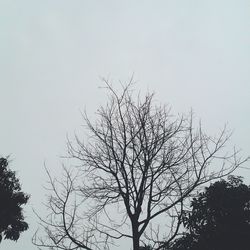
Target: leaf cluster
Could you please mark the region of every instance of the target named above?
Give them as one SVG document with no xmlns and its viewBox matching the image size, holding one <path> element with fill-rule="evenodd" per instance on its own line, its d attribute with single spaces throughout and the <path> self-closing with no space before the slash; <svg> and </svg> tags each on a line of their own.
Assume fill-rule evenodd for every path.
<svg viewBox="0 0 250 250">
<path fill-rule="evenodd" d="M 0 206 L 0 241 L 3 239 L 18 240 L 20 233 L 28 229 L 28 224 L 24 220 L 23 212 L 21 206 L 27 203 L 29 196 L 21 191 L 20 183 L 16 176 L 14 172 L 8 169 L 8 161 L 4 158 L 0 158 L 0 199 L 1 197 Z"/>
<path fill-rule="evenodd" d="M 197 198 L 194 198 L 191 204 L 191 211 L 185 213 L 183 219 L 183 223 L 188 232 L 184 234 L 183 237 L 176 240 L 172 249 L 175 250 L 191 250 L 208 249 L 221 250 L 225 249 L 229 250 L 238 249 L 244 250 L 249 248 L 250 241 L 249 237 L 250 233 L 250 187 L 244 184 L 241 177 L 229 176 L 227 181 L 223 180 L 216 182 L 199 194 Z"/>
</svg>

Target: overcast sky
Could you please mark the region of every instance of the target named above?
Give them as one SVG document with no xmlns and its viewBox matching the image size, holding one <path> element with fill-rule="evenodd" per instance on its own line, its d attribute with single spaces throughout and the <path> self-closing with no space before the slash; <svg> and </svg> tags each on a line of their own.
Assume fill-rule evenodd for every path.
<svg viewBox="0 0 250 250">
<path fill-rule="evenodd" d="M 50 170 L 60 171 L 61 156 L 66 154 L 66 135 L 72 136 L 74 132 L 81 131 L 83 122 L 79 111 L 86 109 L 89 114 L 93 114 L 98 106 L 106 101 L 106 92 L 99 87 L 103 85 L 99 77 L 108 77 L 118 89 L 119 81 L 125 82 L 134 74 L 136 89 L 142 91 L 155 91 L 157 100 L 170 105 L 175 113 L 189 112 L 192 107 L 196 117 L 201 119 L 207 130 L 212 133 L 222 128 L 225 123 L 235 131 L 231 142 L 241 148 L 243 155 L 250 155 L 250 0 L 204 0 L 123 1 L 45 0 L 41 1 L 31 0 L 0 0 L 0 108 L 1 118 L 0 141 L 0 156 L 9 156 L 12 160 L 10 167 L 17 171 L 24 191 L 32 195 L 24 213 L 30 225 L 30 230 L 22 234 L 20 240 L 16 243 L 4 241 L 0 248 L 9 250 L 24 249 L 29 250 L 36 249 L 31 242 L 31 237 L 37 227 L 37 220 L 32 212 L 33 208 L 43 213 L 42 201 L 45 194 L 43 187 L 46 181 L 44 166 L 44 161 Z M 250 173 L 244 170 L 243 175 L 250 181 Z M 120 247 L 125 250 L 128 246 Z"/>
</svg>

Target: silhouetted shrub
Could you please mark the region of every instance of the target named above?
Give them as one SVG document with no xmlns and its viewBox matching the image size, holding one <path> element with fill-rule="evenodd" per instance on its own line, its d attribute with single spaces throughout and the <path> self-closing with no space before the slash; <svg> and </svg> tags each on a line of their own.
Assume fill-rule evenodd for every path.
<svg viewBox="0 0 250 250">
<path fill-rule="evenodd" d="M 187 231 L 184 236 L 176 240 L 171 249 L 174 250 L 222 250 L 236 250 L 234 249 L 247 250 L 250 246 L 250 187 L 244 184 L 241 177 L 228 176 L 228 181 L 222 180 L 213 184 L 196 198 L 194 198 L 191 204 L 192 209 L 190 212 L 186 212 L 183 218 L 183 223 Z"/>
</svg>

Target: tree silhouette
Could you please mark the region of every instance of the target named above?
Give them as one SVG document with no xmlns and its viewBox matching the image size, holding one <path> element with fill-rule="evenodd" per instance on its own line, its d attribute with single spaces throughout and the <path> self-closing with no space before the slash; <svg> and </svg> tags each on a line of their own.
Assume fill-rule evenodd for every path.
<svg viewBox="0 0 250 250">
<path fill-rule="evenodd" d="M 181 238 L 175 241 L 172 250 L 197 250 L 201 249 L 206 250 L 233 250 L 238 249 L 245 250 L 249 249 L 250 243 L 250 187 L 244 184 L 241 177 L 228 176 L 228 181 L 222 180 L 217 182 L 206 188 L 205 192 L 199 194 L 197 198 L 194 198 L 191 204 L 192 210 L 186 213 L 183 220 L 184 225 L 188 232 Z"/>
<path fill-rule="evenodd" d="M 21 206 L 27 203 L 29 196 L 21 191 L 21 187 L 19 181 L 16 177 L 14 172 L 8 169 L 8 161 L 4 158 L 0 158 L 0 218 L 0 241 L 3 239 L 18 240 L 20 236 L 20 233 L 28 229 L 28 224 L 24 220 L 24 218 Z"/>
<path fill-rule="evenodd" d="M 146 245 L 145 246 L 141 246 L 140 245 L 139 250 L 153 250 L 153 249 L 150 245 Z"/>
<path fill-rule="evenodd" d="M 156 105 L 153 94 L 148 94 L 142 99 L 138 95 L 135 99 L 132 89 L 132 80 L 128 85 L 124 86 L 121 93 L 116 92 L 108 81 L 104 80 L 109 94 L 108 104 L 98 109 L 96 122 L 91 122 L 87 114 L 83 115 L 89 135 L 84 141 L 78 135 L 74 142 L 69 141 L 68 146 L 69 158 L 76 160 L 77 167 L 75 170 L 64 168 L 64 177 L 59 180 L 54 179 L 48 171 L 51 192 L 48 197 L 47 208 L 51 211 L 46 219 L 40 218 L 47 237 L 40 237 L 36 234 L 33 239 L 34 243 L 38 246 L 53 249 L 106 249 L 117 240 L 124 238 L 132 240 L 134 250 L 139 250 L 141 242 L 145 242 L 157 249 L 161 249 L 176 236 L 179 230 L 182 215 L 185 202 L 200 185 L 231 173 L 244 161 L 237 157 L 237 151 L 229 155 L 224 155 L 222 150 L 230 136 L 224 128 L 217 137 L 208 136 L 202 130 L 201 126 L 194 128 L 192 114 L 175 118 L 166 106 Z M 168 235 L 162 235 L 160 224 L 168 217 L 169 229 Z M 214 169 L 210 166 L 214 159 L 221 166 Z"/>
</svg>

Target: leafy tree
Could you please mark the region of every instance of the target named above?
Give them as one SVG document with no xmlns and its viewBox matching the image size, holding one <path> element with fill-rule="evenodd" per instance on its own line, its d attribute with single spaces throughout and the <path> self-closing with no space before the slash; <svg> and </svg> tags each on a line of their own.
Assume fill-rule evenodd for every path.
<svg viewBox="0 0 250 250">
<path fill-rule="evenodd" d="M 24 218 L 21 206 L 27 203 L 29 196 L 21 191 L 21 187 L 19 181 L 16 177 L 14 172 L 8 169 L 8 161 L 4 158 L 0 158 L 0 200 L 1 198 L 0 205 L 0 242 L 3 238 L 8 239 L 15 241 L 19 239 L 20 233 L 28 229 L 28 224 L 24 220 Z"/>
<path fill-rule="evenodd" d="M 64 176 L 58 180 L 54 179 L 48 171 L 51 192 L 48 197 L 47 207 L 50 213 L 46 219 L 40 218 L 46 234 L 45 238 L 35 235 L 33 241 L 37 246 L 52 249 L 107 249 L 117 240 L 124 238 L 132 240 L 134 250 L 139 250 L 143 242 L 155 249 L 162 249 L 167 242 L 171 242 L 178 233 L 184 206 L 188 198 L 203 184 L 229 174 L 245 161 L 237 157 L 237 151 L 228 156 L 223 153 L 223 149 L 230 136 L 224 128 L 217 137 L 209 136 L 203 132 L 201 126 L 194 128 L 192 114 L 174 117 L 166 106 L 156 105 L 153 94 L 147 94 L 143 99 L 139 97 L 135 98 L 131 88 L 132 82 L 124 87 L 121 93 L 115 91 L 109 82 L 105 81 L 109 96 L 108 104 L 98 108 L 96 122 L 92 122 L 86 114 L 83 115 L 89 135 L 84 141 L 79 135 L 74 142 L 69 141 L 68 146 L 69 157 L 76 161 L 77 169 L 64 169 Z M 167 235 L 162 234 L 162 222 L 168 220 L 170 229 Z M 214 160 L 221 166 L 212 169 L 211 165 Z"/>
<path fill-rule="evenodd" d="M 228 176 L 228 181 L 222 180 L 217 182 L 206 188 L 205 192 L 199 194 L 197 198 L 194 198 L 191 204 L 192 210 L 186 213 L 183 220 L 185 228 L 189 231 L 183 237 L 175 241 L 172 250 L 233 250 L 238 249 L 245 250 L 249 249 L 250 243 L 250 187 L 244 184 L 241 177 Z"/>
</svg>

